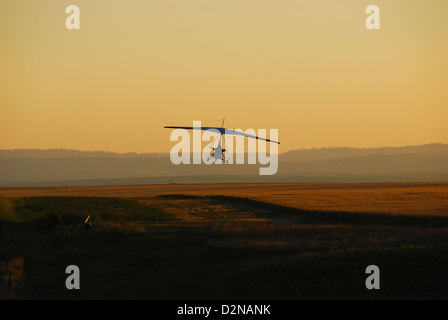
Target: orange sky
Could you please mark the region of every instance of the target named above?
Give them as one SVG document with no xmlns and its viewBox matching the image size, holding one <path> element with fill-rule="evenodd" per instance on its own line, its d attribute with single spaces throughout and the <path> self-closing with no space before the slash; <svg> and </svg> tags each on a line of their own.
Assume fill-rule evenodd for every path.
<svg viewBox="0 0 448 320">
<path fill-rule="evenodd" d="M 201 120 L 203 124 L 219 124 L 222 117 L 227 117 L 229 127 L 279 129 L 280 152 L 302 148 L 337 146 L 366 147 L 410 145 L 437 142 L 448 143 L 448 24 L 447 20 L 448 4 L 447 0 L 338 0 L 156 0 L 97 0 L 93 1 L 23 0 L 0 1 L 0 149 L 25 148 L 59 148 L 124 152 L 169 152 L 173 144 L 169 140 L 170 130 L 163 129 L 163 125 L 192 125 L 193 120 Z M 72 3 L 78 5 L 81 13 L 81 30 L 65 29 L 65 8 Z M 381 9 L 381 30 L 366 30 L 364 23 L 366 18 L 365 9 L 371 3 Z"/>
</svg>

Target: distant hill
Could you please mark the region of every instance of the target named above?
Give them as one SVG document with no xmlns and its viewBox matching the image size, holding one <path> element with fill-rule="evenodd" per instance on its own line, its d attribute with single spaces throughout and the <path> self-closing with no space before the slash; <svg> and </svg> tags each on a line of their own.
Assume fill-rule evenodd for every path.
<svg viewBox="0 0 448 320">
<path fill-rule="evenodd" d="M 151 158 L 164 157 L 167 155 L 163 153 L 117 153 L 105 151 L 84 151 L 65 149 L 24 149 L 2 150 L 0 148 L 0 158 L 101 158 Z"/>
<path fill-rule="evenodd" d="M 18 150 L 0 150 L 0 187 L 17 186 L 84 185 L 177 183 L 244 182 L 301 181 L 328 181 L 334 182 L 361 181 L 365 182 L 386 181 L 448 181 L 448 144 L 428 144 L 417 146 L 373 148 L 330 148 L 295 150 L 279 155 L 279 170 L 275 176 L 258 176 L 258 170 L 261 165 L 173 165 L 169 159 L 169 154 L 157 153 L 130 153 L 122 154 L 100 151 L 84 151 L 55 149 L 51 150 L 24 149 Z"/>
<path fill-rule="evenodd" d="M 280 155 L 280 160 L 289 162 L 294 161 L 311 161 L 344 158 L 356 156 L 377 155 L 379 154 L 384 155 L 413 154 L 432 156 L 448 157 L 448 144 L 443 144 L 440 143 L 436 144 L 430 144 L 414 146 L 394 147 L 368 148 L 348 148 L 344 147 L 324 148 L 305 149 L 289 151 Z"/>
</svg>

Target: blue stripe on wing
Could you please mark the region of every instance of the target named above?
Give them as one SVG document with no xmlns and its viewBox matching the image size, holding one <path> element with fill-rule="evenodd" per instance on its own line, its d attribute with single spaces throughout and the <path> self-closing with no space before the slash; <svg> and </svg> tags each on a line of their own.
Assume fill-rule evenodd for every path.
<svg viewBox="0 0 448 320">
<path fill-rule="evenodd" d="M 195 130 L 215 130 L 221 134 L 239 135 L 247 137 L 274 143 L 280 144 L 280 142 L 264 138 L 259 137 L 254 135 L 247 134 L 243 132 L 235 131 L 231 129 L 229 129 L 218 127 L 193 127 L 173 126 L 165 126 L 164 128 L 178 129 Z"/>
</svg>

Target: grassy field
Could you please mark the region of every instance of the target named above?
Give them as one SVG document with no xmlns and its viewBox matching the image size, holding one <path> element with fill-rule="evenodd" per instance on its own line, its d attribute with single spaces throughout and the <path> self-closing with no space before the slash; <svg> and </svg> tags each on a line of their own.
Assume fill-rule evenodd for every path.
<svg viewBox="0 0 448 320">
<path fill-rule="evenodd" d="M 448 182 L 430 183 L 308 183 L 120 186 L 101 187 L 0 188 L 0 215 L 2 240 L 0 244 L 0 297 L 4 299 L 277 299 L 448 299 Z M 66 290 L 65 285 L 65 267 L 76 264 L 81 270 L 81 290 Z M 367 290 L 365 286 L 365 268 L 372 264 L 379 266 L 381 273 L 381 290 Z M 85 228 L 84 221 L 89 214 L 95 220 L 91 229 Z"/>
</svg>

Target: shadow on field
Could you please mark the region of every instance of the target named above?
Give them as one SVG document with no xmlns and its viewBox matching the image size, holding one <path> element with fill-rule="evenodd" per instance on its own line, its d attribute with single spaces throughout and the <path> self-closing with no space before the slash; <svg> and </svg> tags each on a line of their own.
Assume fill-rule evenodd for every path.
<svg viewBox="0 0 448 320">
<path fill-rule="evenodd" d="M 154 197 L 129 198 L 109 197 L 40 197 L 0 199 L 0 217 L 3 239 L 0 254 L 0 298 L 15 299 L 360 299 L 385 299 L 448 298 L 448 217 L 442 216 L 373 214 L 369 213 L 310 211 L 282 206 L 246 198 L 227 196 L 195 196 L 179 194 L 171 194 Z M 381 290 L 367 290 L 365 286 L 365 268 L 373 263 L 381 269 Z M 81 273 L 81 290 L 67 290 L 65 286 L 67 265 L 77 265 Z M 85 221 L 89 215 L 93 222 L 86 228 Z"/>
<path fill-rule="evenodd" d="M 372 225 L 425 226 L 448 226 L 448 216 L 422 215 L 387 214 L 383 213 L 371 213 L 355 212 L 333 211 L 305 210 L 256 200 L 245 197 L 224 196 L 220 195 L 208 196 L 199 196 L 179 194 L 159 195 L 155 198 L 175 201 L 176 200 L 196 200 L 230 207 L 236 210 L 243 210 L 251 212 L 256 217 L 275 219 L 295 219 L 305 224 L 329 224 Z"/>
</svg>

